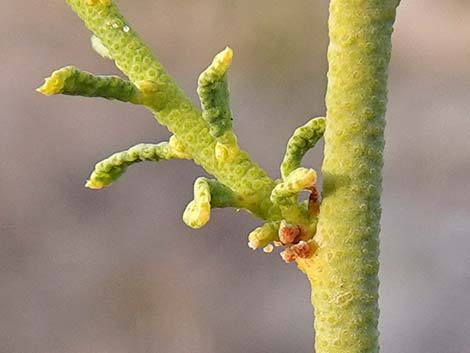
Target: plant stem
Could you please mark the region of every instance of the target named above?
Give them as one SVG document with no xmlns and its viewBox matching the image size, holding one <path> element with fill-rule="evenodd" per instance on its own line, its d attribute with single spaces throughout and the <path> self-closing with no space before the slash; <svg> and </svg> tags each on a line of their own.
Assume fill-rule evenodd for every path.
<svg viewBox="0 0 470 353">
<path fill-rule="evenodd" d="M 280 212 L 278 207 L 269 201 L 269 195 L 275 184 L 273 180 L 250 157 L 245 151 L 239 149 L 238 144 L 234 142 L 232 158 L 221 163 L 217 160 L 216 151 L 217 140 L 209 134 L 209 125 L 202 117 L 200 111 L 177 85 L 173 78 L 169 75 L 150 50 L 120 13 L 116 4 L 110 0 L 66 0 L 70 7 L 75 11 L 85 24 L 94 34 L 96 39 L 114 61 L 117 67 L 128 76 L 129 80 L 150 97 L 144 104 L 155 116 L 157 120 L 171 131 L 185 147 L 192 157 L 194 162 L 202 166 L 205 170 L 234 191 L 243 196 L 248 209 L 254 214 L 264 219 L 279 216 Z"/>
<path fill-rule="evenodd" d="M 188 225 L 198 229 L 208 221 L 211 207 L 244 207 L 255 215 L 269 222 L 253 231 L 248 238 L 252 248 L 267 246 L 272 241 L 279 241 L 288 247 L 281 255 L 288 263 L 296 259 L 300 269 L 306 273 L 313 287 L 312 300 L 315 311 L 316 353 L 378 353 L 378 289 L 380 208 L 384 139 L 385 113 L 387 101 L 387 73 L 391 49 L 391 35 L 399 0 L 331 0 L 329 25 L 330 43 L 328 51 L 329 70 L 326 100 L 327 112 L 326 119 L 315 119 L 296 130 L 288 145 L 282 168 L 282 181 L 274 181 L 239 147 L 232 131 L 226 77 L 232 54 L 229 48 L 220 53 L 199 80 L 199 93 L 204 112 L 200 111 L 181 90 L 122 16 L 112 0 L 65 0 L 93 33 L 93 45 L 100 55 L 113 59 L 118 68 L 129 77 L 130 81 L 91 75 L 69 67 L 55 72 L 38 91 L 47 94 L 66 93 L 117 99 L 145 105 L 174 135 L 167 144 L 142 146 L 116 155 L 98 165 L 100 174 L 88 186 L 100 188 L 115 180 L 131 163 L 146 159 L 191 158 L 217 179 L 197 178 L 195 185 L 195 199 L 188 206 L 183 217 Z M 316 174 L 313 170 L 299 167 L 302 157 L 313 146 L 323 133 L 325 127 L 325 158 L 322 168 L 324 180 L 320 213 L 317 228 L 318 200 L 315 186 Z M 305 209 L 296 202 L 300 190 L 309 190 L 311 194 Z M 294 229 L 298 232 L 292 237 L 285 236 Z M 315 254 L 309 257 L 315 247 Z"/>
<path fill-rule="evenodd" d="M 299 266 L 307 275 L 313 288 L 312 301 L 315 312 L 315 353 L 365 353 L 378 352 L 378 299 L 379 239 L 381 207 L 380 202 L 383 158 L 385 115 L 387 99 L 387 74 L 391 48 L 391 38 L 398 0 L 331 0 L 329 24 L 330 45 L 328 51 L 329 69 L 326 99 L 327 111 L 325 138 L 325 157 L 322 169 L 324 181 L 318 228 L 315 238 L 320 246 L 312 258 L 299 261 Z"/>
</svg>

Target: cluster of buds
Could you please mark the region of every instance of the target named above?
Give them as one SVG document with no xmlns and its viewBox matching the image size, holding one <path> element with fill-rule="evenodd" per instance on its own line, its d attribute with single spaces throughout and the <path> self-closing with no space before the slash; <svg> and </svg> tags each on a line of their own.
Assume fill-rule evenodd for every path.
<svg viewBox="0 0 470 353">
<path fill-rule="evenodd" d="M 313 255 L 317 247 L 317 243 L 313 240 L 314 232 L 311 227 L 312 226 L 289 223 L 285 220 L 269 222 L 251 232 L 249 236 L 249 247 L 253 249 L 263 248 L 264 253 L 271 253 L 275 247 L 284 247 L 284 250 L 279 254 L 286 263 L 294 262 L 297 258 L 306 259 Z M 319 192 L 314 184 L 304 188 L 310 192 L 306 207 L 307 214 L 313 219 L 317 219 L 319 212 Z"/>
<path fill-rule="evenodd" d="M 297 225 L 289 225 L 286 221 L 282 221 L 279 230 L 279 245 L 286 246 L 285 250 L 280 253 L 281 256 L 286 263 L 294 262 L 298 258 L 307 258 L 311 256 L 316 248 L 315 242 L 311 238 L 305 227 Z"/>
</svg>

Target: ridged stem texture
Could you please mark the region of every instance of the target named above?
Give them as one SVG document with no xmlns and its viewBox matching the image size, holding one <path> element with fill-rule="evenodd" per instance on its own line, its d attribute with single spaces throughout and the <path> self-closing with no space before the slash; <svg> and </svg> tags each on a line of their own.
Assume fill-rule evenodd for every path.
<svg viewBox="0 0 470 353">
<path fill-rule="evenodd" d="M 330 5 L 329 31 L 330 41 L 328 52 L 329 69 L 326 99 L 327 111 L 325 138 L 325 155 L 322 170 L 324 181 L 318 228 L 315 237 L 319 247 L 312 258 L 299 261 L 300 268 L 307 274 L 312 286 L 312 299 L 315 315 L 315 353 L 367 353 L 378 352 L 378 303 L 379 237 L 381 209 L 380 204 L 383 159 L 385 115 L 387 99 L 387 73 L 391 49 L 391 38 L 398 0 L 331 0 Z"/>
</svg>

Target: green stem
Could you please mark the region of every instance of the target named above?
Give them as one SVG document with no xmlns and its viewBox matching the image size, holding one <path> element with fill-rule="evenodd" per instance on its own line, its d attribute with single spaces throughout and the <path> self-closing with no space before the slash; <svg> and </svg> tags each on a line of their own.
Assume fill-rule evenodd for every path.
<svg viewBox="0 0 470 353">
<path fill-rule="evenodd" d="M 231 157 L 220 164 L 216 152 L 217 140 L 209 132 L 211 126 L 202 118 L 201 113 L 160 64 L 151 51 L 137 35 L 120 13 L 115 3 L 110 0 L 67 0 L 67 2 L 99 40 L 101 45 L 108 50 L 106 54 L 114 60 L 116 65 L 139 89 L 149 99 L 144 99 L 144 105 L 153 112 L 157 120 L 171 131 L 185 147 L 196 163 L 202 166 L 208 173 L 213 175 L 221 182 L 235 192 L 243 196 L 251 212 L 264 219 L 269 219 L 280 216 L 280 209 L 269 201 L 269 195 L 274 186 L 274 181 L 253 161 L 247 153 L 239 149 L 237 145 L 231 150 Z"/>
<path fill-rule="evenodd" d="M 93 97 L 100 97 L 108 99 L 114 99 L 135 104 L 141 104 L 143 98 L 138 88 L 133 84 L 116 76 L 97 76 L 79 69 L 73 66 L 67 66 L 52 73 L 51 77 L 47 78 L 44 83 L 37 91 L 46 95 L 60 94 L 76 96 Z"/>
<path fill-rule="evenodd" d="M 174 135 L 169 142 L 164 142 L 157 144 L 138 144 L 125 151 L 115 153 L 101 162 L 97 163 L 94 170 L 86 184 L 87 187 L 94 189 L 100 189 L 111 184 L 119 178 L 127 169 L 131 165 L 144 161 L 150 161 L 157 162 L 161 160 L 166 160 L 178 158 L 189 159 L 190 155 L 183 150 L 178 150 L 178 144 Z"/>
<path fill-rule="evenodd" d="M 299 266 L 307 275 L 312 285 L 312 301 L 315 311 L 316 353 L 367 353 L 378 352 L 378 314 L 379 224 L 381 212 L 380 202 L 383 158 L 385 115 L 387 96 L 387 73 L 391 49 L 391 38 L 398 0 L 331 0 L 329 26 L 330 43 L 328 51 L 329 68 L 326 100 L 327 112 L 325 139 L 325 158 L 322 168 L 324 178 L 323 195 L 316 238 L 319 247 L 314 256 L 306 261 L 299 260 Z"/>
</svg>

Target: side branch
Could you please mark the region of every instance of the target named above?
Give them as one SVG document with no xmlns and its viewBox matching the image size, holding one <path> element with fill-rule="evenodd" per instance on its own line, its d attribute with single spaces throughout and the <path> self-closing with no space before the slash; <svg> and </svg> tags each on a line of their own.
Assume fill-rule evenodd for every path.
<svg viewBox="0 0 470 353">
<path fill-rule="evenodd" d="M 304 125 L 296 129 L 288 142 L 284 158 L 281 165 L 281 174 L 284 181 L 288 175 L 294 170 L 300 167 L 301 161 L 306 153 L 315 146 L 315 145 L 323 135 L 325 130 L 325 117 L 320 117 L 311 120 Z"/>
<path fill-rule="evenodd" d="M 257 228 L 252 231 L 248 236 L 248 245 L 251 249 L 255 250 L 259 248 L 264 248 L 269 247 L 264 251 L 269 253 L 269 250 L 273 248 L 267 246 L 269 246 L 271 242 L 279 242 L 279 233 L 280 221 L 275 221 L 271 222 L 268 222 Z"/>
<path fill-rule="evenodd" d="M 229 188 L 218 181 L 200 177 L 194 182 L 194 200 L 189 203 L 184 212 L 183 217 L 183 221 L 189 226 L 193 228 L 200 228 L 208 222 L 210 218 L 210 212 L 211 208 L 224 208 L 229 207 L 242 208 L 246 206 L 243 201 L 242 197 L 234 192 Z"/>
<path fill-rule="evenodd" d="M 66 95 L 90 97 L 100 97 L 108 99 L 114 99 L 135 104 L 142 104 L 142 96 L 139 90 L 133 83 L 116 76 L 97 76 L 79 69 L 73 66 L 68 66 L 54 71 L 50 77 L 45 79 L 45 83 L 36 90 L 45 95 L 63 94 Z"/>
<path fill-rule="evenodd" d="M 227 73 L 231 63 L 233 55 L 233 51 L 228 47 L 215 56 L 210 66 L 199 76 L 197 93 L 199 95 L 202 108 L 202 117 L 208 124 L 210 128 L 209 132 L 217 141 L 215 148 L 216 157 L 219 163 L 229 160 L 236 154 L 238 149 L 236 137 L 232 130 L 232 123 L 233 119 L 230 107 L 230 96 L 228 88 Z"/>
<path fill-rule="evenodd" d="M 178 142 L 173 135 L 169 142 L 164 142 L 157 144 L 138 144 L 125 151 L 115 153 L 106 159 L 96 164 L 95 168 L 85 186 L 94 189 L 100 189 L 109 185 L 116 180 L 133 164 L 144 161 L 152 161 L 157 162 L 161 160 L 166 160 L 178 158 L 185 159 L 189 159 L 190 155 L 186 153 L 184 149 Z"/>
<path fill-rule="evenodd" d="M 297 201 L 299 193 L 304 190 L 309 190 L 314 187 L 317 179 L 316 173 L 313 169 L 299 168 L 289 174 L 285 181 L 276 185 L 271 194 L 270 198 L 272 202 L 280 207 L 283 217 L 290 222 L 301 224 L 308 223 L 310 218 L 307 211 L 299 207 Z"/>
<path fill-rule="evenodd" d="M 233 51 L 229 47 L 215 56 L 211 65 L 199 76 L 198 83 L 198 87 L 197 91 L 200 98 L 202 109 L 202 118 L 207 121 L 210 127 L 210 134 L 216 138 L 221 138 L 224 134 L 232 129 L 232 115 L 230 107 L 228 86 L 227 81 L 227 71 L 232 61 Z"/>
</svg>

